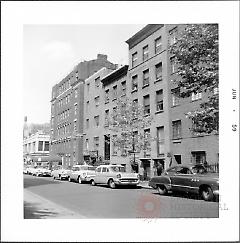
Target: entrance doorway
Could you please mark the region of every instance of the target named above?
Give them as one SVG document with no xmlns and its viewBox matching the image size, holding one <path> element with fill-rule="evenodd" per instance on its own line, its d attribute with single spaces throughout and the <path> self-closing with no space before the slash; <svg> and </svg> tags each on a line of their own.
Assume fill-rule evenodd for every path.
<svg viewBox="0 0 240 243">
<path fill-rule="evenodd" d="M 181 155 L 174 155 L 175 161 L 176 159 L 177 164 L 181 164 Z"/>
<path fill-rule="evenodd" d="M 109 135 L 104 135 L 104 159 L 106 160 L 110 160 L 110 135 L 108 134 Z"/>
</svg>

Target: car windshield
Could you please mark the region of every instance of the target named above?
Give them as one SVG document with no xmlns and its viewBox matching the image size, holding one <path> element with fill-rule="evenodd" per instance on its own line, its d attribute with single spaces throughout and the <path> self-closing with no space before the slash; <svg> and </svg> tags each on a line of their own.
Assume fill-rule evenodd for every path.
<svg viewBox="0 0 240 243">
<path fill-rule="evenodd" d="M 192 168 L 192 172 L 198 174 L 203 174 L 207 173 L 207 171 L 205 167 L 203 166 L 195 166 L 193 167 Z"/>
<path fill-rule="evenodd" d="M 115 172 L 126 172 L 125 168 L 123 167 L 118 166 L 114 166 L 110 168 Z"/>
</svg>

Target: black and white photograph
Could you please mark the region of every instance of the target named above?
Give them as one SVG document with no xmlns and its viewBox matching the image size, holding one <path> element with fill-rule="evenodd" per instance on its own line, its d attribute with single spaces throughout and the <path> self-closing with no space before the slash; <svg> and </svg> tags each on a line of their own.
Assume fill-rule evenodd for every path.
<svg viewBox="0 0 240 243">
<path fill-rule="evenodd" d="M 5 4 L 2 13 L 22 9 L 20 21 L 9 22 L 10 16 L 4 15 L 2 57 L 7 55 L 5 49 L 13 49 L 14 55 L 21 54 L 10 66 L 10 57 L 2 60 L 7 70 L 2 78 L 2 86 L 7 93 L 2 94 L 3 139 L 8 144 L 3 152 L 1 186 L 2 214 L 4 218 L 5 240 L 26 241 L 157 241 L 180 241 L 237 240 L 239 202 L 238 113 L 239 89 L 239 35 L 237 26 L 230 25 L 239 19 L 239 11 L 234 10 L 238 2 L 187 3 L 180 1 L 174 5 L 167 6 L 160 2 L 140 3 L 138 7 L 132 3 L 120 2 L 116 4 L 104 2 L 97 3 L 59 2 L 53 4 L 40 2 L 31 3 Z M 16 47 L 10 45 L 14 42 L 8 28 L 15 30 L 21 41 Z M 10 233 L 13 218 L 22 225 L 15 235 Z M 219 17 L 225 8 L 232 11 L 228 20 Z M 221 236 L 221 231 L 229 226 L 229 222 L 234 222 L 228 235 Z M 207 7 L 205 19 L 198 11 Z M 169 10 L 178 15 L 171 19 L 167 14 Z M 209 14 L 217 5 L 221 6 L 214 15 Z M 127 18 L 130 13 L 137 21 L 132 22 Z M 149 9 L 153 12 L 145 15 L 144 21 L 140 21 Z M 126 17 L 125 21 L 120 20 L 119 16 Z M 194 13 L 201 19 L 196 20 Z M 159 12 L 159 18 L 153 14 Z M 15 73 L 10 78 L 9 72 Z M 116 239 L 115 232 L 120 234 Z M 64 11 L 67 15 L 62 19 Z M 56 12 L 51 13 L 55 6 Z"/>
</svg>

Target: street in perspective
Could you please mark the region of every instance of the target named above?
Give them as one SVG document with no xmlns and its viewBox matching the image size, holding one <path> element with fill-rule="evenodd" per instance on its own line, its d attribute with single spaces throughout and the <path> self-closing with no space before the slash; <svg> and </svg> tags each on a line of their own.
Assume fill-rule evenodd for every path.
<svg viewBox="0 0 240 243">
<path fill-rule="evenodd" d="M 52 67 L 48 65 L 49 70 L 55 72 L 46 77 L 42 71 L 38 76 L 50 84 L 41 87 L 43 94 L 41 99 L 46 101 L 46 107 L 38 101 L 35 107 L 42 105 L 47 118 L 45 123 L 28 121 L 31 116 L 30 108 L 24 118 L 23 133 L 23 141 L 24 219 L 53 219 L 132 218 L 146 219 L 163 218 L 219 218 L 219 125 L 218 24 L 149 24 L 147 25 L 124 25 L 124 33 L 125 42 L 120 41 L 123 36 L 116 36 L 108 42 L 104 37 L 111 36 L 111 25 L 90 25 L 88 30 L 85 25 L 66 26 L 57 28 L 53 26 L 41 26 L 41 31 L 34 25 L 24 27 L 24 41 L 29 44 L 30 39 L 32 45 L 24 45 L 29 56 L 32 48 L 40 49 L 38 39 L 46 37 L 54 40 L 65 37 L 72 46 L 64 49 L 66 56 L 74 54 L 79 57 L 77 63 L 65 58 L 62 62 L 72 68 L 60 76 L 56 74 L 62 71 L 60 51 L 50 55 Z M 46 58 L 50 50 L 59 48 L 60 40 L 44 48 Z M 93 44 L 89 34 L 98 31 L 99 47 Z M 115 54 L 109 50 L 116 46 L 120 46 Z M 102 48 L 107 54 L 99 53 Z M 32 106 L 31 102 L 26 102 L 27 106 Z M 31 68 L 30 62 L 25 65 Z M 82 33 L 81 38 L 76 33 Z"/>
</svg>

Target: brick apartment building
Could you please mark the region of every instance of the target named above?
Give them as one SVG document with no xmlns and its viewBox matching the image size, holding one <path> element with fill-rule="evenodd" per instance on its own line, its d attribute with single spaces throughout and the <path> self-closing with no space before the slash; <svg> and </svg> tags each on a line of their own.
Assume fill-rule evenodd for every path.
<svg viewBox="0 0 240 243">
<path fill-rule="evenodd" d="M 105 67 L 111 70 L 116 69 L 116 65 L 108 61 L 106 55 L 98 54 L 97 59 L 79 63 L 67 76 L 52 88 L 51 111 L 51 124 L 50 141 L 51 139 L 50 148 L 50 158 L 61 158 L 63 167 L 70 167 L 74 164 L 83 163 L 83 143 L 84 109 L 84 84 L 86 79 L 102 68 Z"/>
<path fill-rule="evenodd" d="M 140 151 L 137 155 L 137 170 L 143 178 L 151 178 L 156 172 L 156 164 L 161 163 L 165 168 L 177 164 L 194 164 L 206 161 L 210 164 L 218 163 L 219 150 L 218 145 L 218 135 L 195 136 L 190 130 L 192 125 L 190 120 L 186 118 L 185 113 L 199 107 L 200 102 L 205 98 L 205 93 L 193 94 L 190 98 L 180 99 L 175 95 L 177 88 L 174 83 L 177 68 L 168 50 L 170 46 L 176 41 L 178 33 L 185 25 L 174 25 L 152 24 L 146 26 L 126 41 L 129 47 L 129 65 L 124 65 L 115 70 L 116 66 L 106 60 L 106 56 L 98 56 L 98 66 L 89 64 L 94 61 L 81 63 L 64 79 L 58 84 L 53 87 L 52 98 L 52 128 L 50 152 L 62 156 L 64 166 L 70 166 L 81 161 L 84 155 L 85 160 L 91 162 L 97 161 L 107 163 L 124 165 L 128 171 L 132 171 L 131 163 L 132 155 L 118 151 L 111 140 L 112 134 L 108 127 L 107 118 L 116 106 L 115 99 L 125 94 L 131 100 L 136 100 L 144 107 L 145 115 L 151 115 L 153 119 L 150 126 L 145 128 L 144 132 L 149 133 L 155 140 L 151 141 L 150 151 Z"/>
<path fill-rule="evenodd" d="M 138 152 L 136 159 L 138 166 L 137 170 L 143 178 L 150 178 L 156 173 L 156 165 L 159 161 L 166 168 L 175 164 L 189 164 L 201 163 L 207 160 L 210 164 L 218 163 L 218 135 L 198 136 L 192 134 L 190 130 L 191 126 L 191 122 L 185 115 L 185 113 L 198 107 L 205 94 L 196 94 L 189 98 L 181 99 L 177 98 L 174 92 L 176 88 L 173 81 L 176 77 L 176 66 L 173 59 L 168 50 L 170 46 L 176 41 L 177 34 L 185 25 L 167 25 L 155 24 L 146 26 L 125 42 L 129 45 L 129 66 L 126 65 L 111 73 L 101 79 L 102 86 L 96 87 L 95 77 L 90 78 L 92 81 L 91 92 L 85 91 L 85 109 L 91 110 L 91 118 L 86 111 L 85 121 L 86 125 L 84 132 L 86 133 L 85 142 L 85 151 L 95 151 L 97 155 L 103 160 L 112 164 L 121 164 L 126 166 L 127 171 L 131 171 L 131 154 L 123 154 L 115 149 L 114 145 L 111 140 L 111 134 L 105 121 L 116 105 L 115 98 L 120 97 L 123 93 L 132 100 L 137 100 L 139 104 L 143 105 L 146 116 L 150 114 L 153 118 L 150 126 L 146 128 L 144 132 L 150 133 L 152 138 L 156 138 L 151 143 L 151 150 Z M 86 100 L 92 100 L 92 102 Z"/>
</svg>

